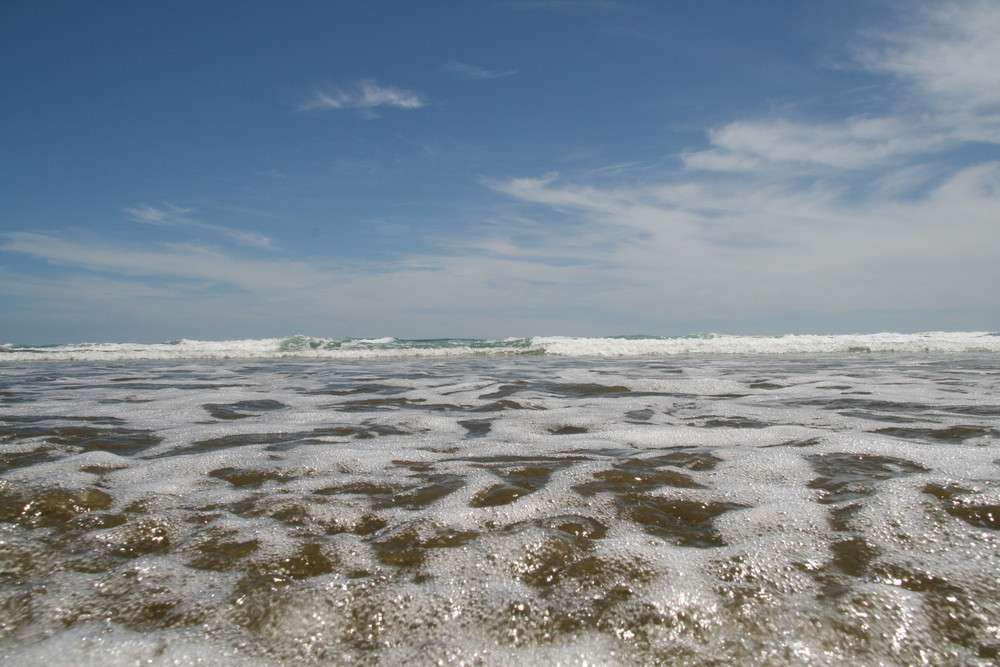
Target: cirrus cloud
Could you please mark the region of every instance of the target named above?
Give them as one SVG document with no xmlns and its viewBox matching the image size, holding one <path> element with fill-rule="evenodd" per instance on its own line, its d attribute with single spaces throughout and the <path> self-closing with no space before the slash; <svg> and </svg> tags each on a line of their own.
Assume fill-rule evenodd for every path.
<svg viewBox="0 0 1000 667">
<path fill-rule="evenodd" d="M 496 71 L 488 70 L 477 66 L 459 62 L 451 61 L 442 66 L 443 70 L 468 79 L 491 79 L 500 78 L 516 74 L 518 70 Z"/>
<path fill-rule="evenodd" d="M 427 105 L 422 96 L 415 92 L 392 86 L 381 85 L 372 80 L 362 80 L 351 88 L 340 88 L 336 87 L 324 90 L 316 90 L 312 98 L 300 106 L 300 110 L 322 110 L 361 109 L 366 117 L 375 117 L 373 109 L 384 106 L 405 109 L 417 109 Z"/>
<path fill-rule="evenodd" d="M 195 209 L 178 207 L 171 204 L 167 204 L 162 208 L 146 205 L 128 207 L 123 210 L 130 220 L 146 224 L 164 227 L 199 229 L 210 231 L 227 237 L 241 245 L 270 250 L 274 249 L 272 240 L 265 235 L 255 232 L 231 228 L 226 226 L 208 223 L 192 218 L 189 214 L 194 213 Z"/>
</svg>

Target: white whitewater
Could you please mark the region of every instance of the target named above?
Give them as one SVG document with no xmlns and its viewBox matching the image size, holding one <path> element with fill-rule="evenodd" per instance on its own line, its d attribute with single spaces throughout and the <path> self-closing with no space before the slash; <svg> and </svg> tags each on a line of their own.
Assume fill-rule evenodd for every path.
<svg viewBox="0 0 1000 667">
<path fill-rule="evenodd" d="M 537 337 L 490 340 L 454 339 L 410 340 L 387 337 L 374 339 L 320 338 L 299 335 L 286 338 L 252 339 L 220 341 L 181 340 L 155 344 L 125 343 L 81 343 L 43 346 L 0 344 L 0 363 L 19 361 L 75 361 L 223 359 L 362 359 L 474 356 L 549 355 L 576 357 L 613 356 L 626 357 L 695 354 L 823 354 L 873 352 L 926 353 L 1000 352 L 1000 334 L 989 332 L 926 332 L 909 334 L 891 333 L 839 335 L 814 335 L 748 336 L 713 334 L 667 337 L 656 336 L 586 337 Z"/>
<path fill-rule="evenodd" d="M 339 341 L 303 338 L 218 344 L 212 354 L 301 346 L 324 354 L 382 352 L 401 345 L 443 356 L 410 359 L 296 358 L 130 360 L 126 355 L 89 361 L 13 361 L 0 366 L 0 663 L 15 665 L 534 665 L 990 665 L 1000 660 L 1000 356 L 978 351 L 999 337 L 972 333 L 907 336 L 655 339 L 539 339 L 506 342 L 512 350 L 546 346 L 547 354 L 474 354 L 481 341 Z M 890 352 L 846 352 L 881 345 Z M 665 345 L 687 353 L 651 353 Z"/>
</svg>

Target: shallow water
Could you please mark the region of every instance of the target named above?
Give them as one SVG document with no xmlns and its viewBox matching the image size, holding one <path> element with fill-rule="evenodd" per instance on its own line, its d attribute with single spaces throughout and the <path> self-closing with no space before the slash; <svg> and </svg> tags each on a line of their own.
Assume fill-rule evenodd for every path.
<svg viewBox="0 0 1000 667">
<path fill-rule="evenodd" d="M 609 359 L 536 357 L 385 360 L 9 363 L 0 368 L 0 656 L 14 664 L 88 663 L 435 664 L 587 664 L 992 664 L 1000 658 L 1000 356 L 987 354 L 687 356 Z"/>
</svg>

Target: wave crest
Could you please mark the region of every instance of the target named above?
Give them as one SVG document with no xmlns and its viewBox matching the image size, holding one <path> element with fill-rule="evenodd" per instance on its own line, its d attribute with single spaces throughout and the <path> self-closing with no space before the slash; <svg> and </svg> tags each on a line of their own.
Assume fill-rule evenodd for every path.
<svg viewBox="0 0 1000 667">
<path fill-rule="evenodd" d="M 359 338 L 328 338 L 299 335 L 281 338 L 206 341 L 183 339 L 154 344 L 126 343 L 80 343 L 60 345 L 0 345 L 0 362 L 48 360 L 84 361 L 198 359 L 359 359 L 482 356 L 549 355 L 568 357 L 618 356 L 625 357 L 695 354 L 725 354 L 748 355 L 855 353 L 957 353 L 1000 352 L 1000 334 L 988 332 L 928 332 L 911 334 L 889 333 L 846 335 L 814 335 L 748 336 L 713 334 L 674 336 L 633 335 L 596 338 L 572 337 L 545 337 L 490 339 L 445 338 L 437 339 Z"/>
</svg>

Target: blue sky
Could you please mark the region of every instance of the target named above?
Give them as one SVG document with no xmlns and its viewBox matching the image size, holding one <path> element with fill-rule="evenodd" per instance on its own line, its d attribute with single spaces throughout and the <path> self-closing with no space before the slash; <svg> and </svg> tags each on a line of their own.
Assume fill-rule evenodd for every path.
<svg viewBox="0 0 1000 667">
<path fill-rule="evenodd" d="M 0 6 L 0 342 L 45 342 L 249 338 L 291 335 L 419 337 L 732 333 L 1000 330 L 1000 2 L 548 0 L 483 1 L 214 2 L 3 2 Z"/>
</svg>

